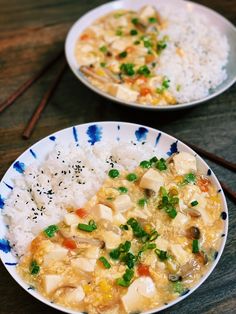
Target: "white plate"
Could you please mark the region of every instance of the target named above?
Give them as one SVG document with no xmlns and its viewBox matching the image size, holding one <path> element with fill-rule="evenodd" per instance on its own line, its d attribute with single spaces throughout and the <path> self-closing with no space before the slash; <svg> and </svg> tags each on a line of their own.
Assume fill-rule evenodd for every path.
<svg viewBox="0 0 236 314">
<path fill-rule="evenodd" d="M 121 1 L 114 1 L 100 6 L 90 11 L 77 20 L 70 30 L 67 36 L 65 46 L 66 59 L 72 71 L 80 81 L 95 92 L 113 101 L 126 105 L 141 109 L 158 110 L 164 111 L 169 110 L 176 110 L 186 108 L 200 104 L 213 98 L 227 90 L 236 80 L 236 28 L 229 21 L 219 14 L 212 10 L 204 6 L 192 2 L 179 0 L 158 0 L 158 4 L 163 2 L 166 5 L 170 5 L 178 10 L 181 8 L 185 10 L 190 14 L 195 12 L 206 16 L 209 21 L 219 29 L 221 33 L 227 36 L 230 48 L 228 63 L 226 66 L 227 79 L 213 90 L 211 90 L 209 95 L 204 98 L 186 103 L 176 105 L 162 106 L 143 105 L 132 102 L 126 102 L 110 95 L 93 86 L 79 70 L 79 66 L 75 56 L 75 48 L 76 42 L 82 32 L 97 19 L 107 14 L 112 11 L 120 9 L 128 9 L 137 11 L 142 7 L 149 4 L 155 6 L 157 2 L 156 0 L 123 0 Z"/>
<path fill-rule="evenodd" d="M 0 182 L 0 208 L 4 209 L 4 201 L 7 199 L 14 188 L 14 181 L 17 177 L 22 176 L 25 168 L 34 162 L 41 163 L 53 149 L 55 145 L 59 143 L 65 146 L 71 143 L 80 144 L 80 141 L 88 141 L 88 145 L 92 145 L 96 142 L 109 141 L 115 142 L 120 140 L 127 141 L 136 141 L 147 142 L 157 150 L 158 156 L 166 158 L 178 150 L 187 152 L 196 155 L 198 167 L 201 173 L 209 176 L 213 184 L 217 187 L 222 203 L 222 209 L 226 214 L 226 218 L 224 221 L 224 228 L 223 232 L 225 236 L 221 238 L 221 243 L 218 255 L 209 270 L 196 286 L 187 294 L 162 307 L 145 313 L 151 313 L 162 310 L 179 302 L 189 295 L 203 283 L 213 270 L 218 262 L 223 251 L 226 241 L 228 226 L 228 210 L 224 194 L 218 180 L 205 162 L 191 149 L 175 138 L 158 130 L 144 126 L 135 124 L 120 122 L 94 122 L 96 123 L 83 124 L 65 129 L 48 136 L 35 144 L 25 151 L 10 167 Z M 69 310 L 61 306 L 52 303 L 39 294 L 36 290 L 32 290 L 21 278 L 16 271 L 16 265 L 18 261 L 13 255 L 9 244 L 6 238 L 7 227 L 2 215 L 0 215 L 0 256 L 3 264 L 11 275 L 26 291 L 39 300 L 50 306 L 67 313 L 79 314 L 77 311 Z"/>
</svg>

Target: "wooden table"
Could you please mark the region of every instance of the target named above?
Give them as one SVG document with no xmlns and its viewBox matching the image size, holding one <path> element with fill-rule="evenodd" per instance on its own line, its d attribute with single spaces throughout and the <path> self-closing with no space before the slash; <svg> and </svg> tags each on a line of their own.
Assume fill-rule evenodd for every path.
<svg viewBox="0 0 236 314">
<path fill-rule="evenodd" d="M 71 72 L 67 69 L 58 90 L 43 114 L 31 139 L 27 141 L 21 138 L 21 134 L 27 121 L 54 74 L 54 70 L 50 71 L 49 75 L 43 78 L 21 97 L 15 104 L 0 115 L 0 176 L 1 178 L 12 162 L 28 147 L 43 137 L 58 130 L 73 125 L 93 121 L 114 120 L 136 122 L 157 128 L 198 145 L 222 156 L 229 160 L 235 161 L 236 143 L 236 85 L 222 95 L 198 107 L 189 110 L 164 114 L 136 110 L 117 105 L 98 96 L 81 84 Z M 73 22 L 84 13 L 105 1 L 93 0 L 88 1 L 62 0 L 43 0 L 39 1 L 21 0 L 1 0 L 0 19 L 0 102 L 2 101 L 45 63 L 63 47 L 66 34 Z M 236 213 L 236 206 L 228 199 L 230 222 L 228 239 L 222 258 L 213 273 L 201 287 L 184 301 L 163 312 L 168 313 L 236 313 L 236 239 L 235 235 Z M 1 265 L 0 272 L 0 313 L 4 314 L 59 313 L 36 300 L 22 290 Z M 236 9 L 235 0 L 202 0 L 197 1 L 208 6 L 222 14 L 236 24 Z M 209 162 L 218 177 L 226 182 L 236 190 L 235 174 Z"/>
</svg>

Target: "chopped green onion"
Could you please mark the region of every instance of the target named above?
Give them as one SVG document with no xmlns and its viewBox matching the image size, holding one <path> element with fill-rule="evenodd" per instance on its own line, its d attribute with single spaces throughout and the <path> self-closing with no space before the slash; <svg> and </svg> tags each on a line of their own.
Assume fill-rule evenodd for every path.
<svg viewBox="0 0 236 314">
<path fill-rule="evenodd" d="M 125 274 L 121 277 L 123 278 L 118 278 L 116 281 L 117 284 L 124 287 L 128 287 L 130 285 L 130 281 L 131 281 L 134 275 L 134 271 L 135 270 L 127 268 Z"/>
<path fill-rule="evenodd" d="M 107 47 L 105 46 L 101 46 L 99 49 L 101 52 L 106 53 L 107 51 Z"/>
<path fill-rule="evenodd" d="M 138 33 L 139 32 L 135 29 L 133 29 L 130 31 L 130 35 L 133 36 L 137 35 Z"/>
<path fill-rule="evenodd" d="M 134 75 L 135 74 L 134 65 L 135 64 L 129 63 L 123 63 L 122 65 L 121 63 L 120 70 L 121 70 L 123 74 L 130 76 Z"/>
<path fill-rule="evenodd" d="M 141 161 L 139 165 L 141 167 L 147 169 L 151 167 L 151 162 L 146 160 L 142 161 Z"/>
<path fill-rule="evenodd" d="M 140 199 L 138 200 L 138 204 L 140 207 L 144 207 L 147 203 L 147 199 L 145 198 Z"/>
<path fill-rule="evenodd" d="M 106 67 L 106 63 L 105 62 L 101 62 L 100 65 L 102 67 Z"/>
<path fill-rule="evenodd" d="M 179 203 L 179 198 L 171 195 L 170 193 L 167 193 L 166 189 L 163 187 L 161 187 L 160 190 L 161 200 L 159 203 L 158 208 L 160 209 L 164 209 L 167 214 L 168 214 L 171 219 L 172 217 L 172 219 L 176 217 L 177 213 L 176 208 L 175 210 L 175 205 Z"/>
<path fill-rule="evenodd" d="M 199 253 L 199 243 L 198 239 L 194 239 L 192 242 L 192 253 Z"/>
<path fill-rule="evenodd" d="M 133 231 L 134 236 L 138 238 L 140 238 L 147 237 L 148 235 L 147 233 L 138 222 L 135 218 L 130 218 L 127 222 L 128 225 L 131 226 L 131 227 Z"/>
<path fill-rule="evenodd" d="M 155 252 L 158 257 L 161 261 L 167 260 L 169 256 L 168 256 L 167 252 L 159 249 L 156 249 Z"/>
<path fill-rule="evenodd" d="M 186 290 L 186 289 L 180 281 L 177 281 L 172 283 L 174 292 L 180 294 L 184 293 Z"/>
<path fill-rule="evenodd" d="M 158 87 L 156 90 L 156 92 L 160 94 L 164 92 L 165 90 L 169 88 L 169 86 L 170 80 L 166 78 L 165 78 L 162 83 L 161 87 Z"/>
<path fill-rule="evenodd" d="M 118 188 L 118 191 L 123 194 L 127 193 L 128 191 L 129 190 L 125 187 L 122 186 Z"/>
<path fill-rule="evenodd" d="M 121 29 L 117 29 L 116 32 L 117 37 L 118 36 L 122 36 L 123 35 L 123 31 Z"/>
<path fill-rule="evenodd" d="M 157 23 L 157 18 L 153 17 L 151 17 L 148 19 L 149 23 Z"/>
<path fill-rule="evenodd" d="M 154 243 L 150 243 L 148 242 L 144 244 L 138 253 L 137 258 L 138 259 L 140 259 L 143 252 L 147 251 L 148 250 L 152 250 L 156 248 L 156 244 Z"/>
<path fill-rule="evenodd" d="M 158 160 L 156 156 L 155 156 L 151 158 L 150 161 L 151 164 L 156 163 Z"/>
<path fill-rule="evenodd" d="M 195 183 L 196 179 L 196 175 L 192 173 L 189 173 L 185 175 L 184 178 L 183 183 L 182 181 L 181 185 L 185 185 L 191 183 Z"/>
<path fill-rule="evenodd" d="M 129 252 L 123 256 L 122 260 L 130 269 L 134 267 L 136 260 L 135 254 L 134 256 L 133 254 Z"/>
<path fill-rule="evenodd" d="M 119 18 L 125 14 L 123 13 L 115 13 L 114 16 L 114 18 Z"/>
<path fill-rule="evenodd" d="M 156 165 L 155 165 L 158 170 L 162 171 L 167 169 L 166 160 L 162 158 L 156 162 Z"/>
<path fill-rule="evenodd" d="M 156 240 L 159 235 L 159 233 L 155 230 L 153 230 L 150 235 L 149 240 L 149 241 L 153 241 Z"/>
<path fill-rule="evenodd" d="M 100 260 L 106 269 L 110 269 L 111 267 L 111 265 L 108 261 L 104 256 L 102 256 L 99 258 L 99 262 Z"/>
<path fill-rule="evenodd" d="M 125 225 L 121 224 L 120 227 L 121 230 L 127 230 L 125 231 L 129 230 L 129 229 L 128 225 Z"/>
<path fill-rule="evenodd" d="M 59 229 L 58 226 L 54 225 L 51 225 L 47 227 L 44 231 L 44 233 L 47 237 L 52 238 Z"/>
<path fill-rule="evenodd" d="M 125 51 L 124 51 L 119 54 L 119 58 L 125 58 L 127 56 L 127 52 Z"/>
<path fill-rule="evenodd" d="M 139 45 L 140 43 L 140 41 L 138 40 L 134 42 L 134 45 Z"/>
<path fill-rule="evenodd" d="M 137 181 L 138 178 L 136 174 L 135 173 L 131 173 L 127 175 L 126 178 L 128 181 L 132 182 Z"/>
<path fill-rule="evenodd" d="M 111 169 L 108 174 L 110 176 L 108 177 L 115 178 L 119 176 L 119 171 L 116 169 Z"/>
<path fill-rule="evenodd" d="M 39 273 L 40 269 L 40 267 L 35 260 L 33 260 L 30 265 L 30 274 L 35 275 L 37 275 Z"/>
<path fill-rule="evenodd" d="M 94 220 L 90 220 L 88 224 L 84 224 L 80 223 L 78 225 L 78 229 L 83 230 L 81 231 L 91 232 L 97 229 L 97 226 Z"/>
<path fill-rule="evenodd" d="M 198 201 L 194 200 L 196 201 L 192 201 L 191 203 L 191 206 L 195 206 L 198 205 Z"/>
<path fill-rule="evenodd" d="M 179 92 L 181 89 L 181 85 L 179 84 L 176 86 L 176 90 Z"/>
<path fill-rule="evenodd" d="M 145 75 L 143 76 L 148 77 L 149 76 L 151 72 L 147 66 L 146 65 L 142 65 L 138 70 L 137 73 L 141 75 Z"/>
<path fill-rule="evenodd" d="M 163 40 L 160 40 L 157 44 L 157 52 L 159 53 L 167 47 L 167 43 Z"/>
<path fill-rule="evenodd" d="M 118 249 L 113 249 L 109 254 L 112 259 L 117 260 L 119 259 L 121 253 L 119 249 L 117 248 Z"/>
<path fill-rule="evenodd" d="M 111 201 L 115 199 L 112 197 L 107 197 L 106 200 Z"/>
<path fill-rule="evenodd" d="M 123 245 L 122 242 L 118 247 L 118 248 L 112 250 L 109 254 L 111 258 L 116 260 L 120 258 L 121 253 L 126 253 L 130 250 L 131 246 L 131 242 L 130 241 L 126 241 Z"/>
<path fill-rule="evenodd" d="M 137 25 L 139 23 L 139 19 L 138 18 L 134 18 L 130 21 L 135 25 Z"/>
</svg>

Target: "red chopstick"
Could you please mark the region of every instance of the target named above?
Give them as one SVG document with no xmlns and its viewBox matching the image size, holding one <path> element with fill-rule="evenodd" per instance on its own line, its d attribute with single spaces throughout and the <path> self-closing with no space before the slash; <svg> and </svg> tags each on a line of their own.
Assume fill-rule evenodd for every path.
<svg viewBox="0 0 236 314">
<path fill-rule="evenodd" d="M 36 74 L 31 78 L 26 81 L 12 94 L 2 103 L 0 105 L 0 113 L 7 108 L 13 104 L 27 89 L 43 75 L 46 71 L 50 69 L 50 68 L 57 60 L 63 56 L 64 52 L 65 51 L 60 51 L 60 53 L 54 58 L 50 61 Z"/>
<path fill-rule="evenodd" d="M 183 142 L 194 150 L 201 155 L 206 157 L 207 159 L 211 160 L 220 165 L 224 166 L 224 167 L 229 169 L 235 172 L 236 172 L 236 163 L 231 162 L 226 160 L 223 158 L 205 150 L 199 147 L 184 140 Z"/>
<path fill-rule="evenodd" d="M 65 60 L 63 60 L 63 62 L 55 78 L 49 88 L 43 96 L 43 97 L 33 114 L 30 119 L 22 135 L 22 136 L 24 139 L 28 139 L 31 135 L 43 111 L 49 101 L 53 95 L 59 83 L 66 68 L 66 64 L 67 65 Z"/>
</svg>

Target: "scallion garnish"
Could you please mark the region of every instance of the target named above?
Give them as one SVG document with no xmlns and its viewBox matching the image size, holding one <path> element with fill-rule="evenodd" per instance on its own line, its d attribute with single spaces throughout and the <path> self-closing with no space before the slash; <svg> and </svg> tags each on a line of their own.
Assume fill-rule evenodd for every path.
<svg viewBox="0 0 236 314">
<path fill-rule="evenodd" d="M 192 253 L 199 253 L 199 243 L 198 239 L 194 239 L 192 242 Z"/>
<path fill-rule="evenodd" d="M 192 201 L 191 203 L 191 207 L 192 205 L 193 207 L 198 205 L 198 201 L 194 200 L 196 201 Z"/>
<path fill-rule="evenodd" d="M 119 58 L 123 58 L 127 57 L 127 51 L 124 51 L 119 54 Z"/>
<path fill-rule="evenodd" d="M 155 166 L 158 170 L 162 171 L 167 169 L 166 160 L 162 158 L 156 162 Z"/>
<path fill-rule="evenodd" d="M 104 256 L 102 256 L 99 258 L 99 262 L 100 260 L 106 269 L 110 269 L 111 267 L 111 265 L 108 261 Z"/>
<path fill-rule="evenodd" d="M 101 52 L 106 53 L 107 51 L 107 47 L 105 46 L 101 46 L 99 49 Z"/>
<path fill-rule="evenodd" d="M 169 256 L 168 256 L 167 252 L 159 249 L 156 249 L 155 252 L 158 257 L 161 261 L 167 260 Z"/>
<path fill-rule="evenodd" d="M 146 198 L 142 198 L 138 200 L 138 204 L 140 207 L 144 207 L 147 203 L 147 199 Z"/>
<path fill-rule="evenodd" d="M 57 225 L 51 225 L 47 227 L 44 231 L 44 233 L 47 237 L 52 238 L 59 229 Z"/>
<path fill-rule="evenodd" d="M 147 169 L 151 167 L 151 162 L 146 160 L 142 161 L 141 161 L 139 165 L 141 168 Z"/>
<path fill-rule="evenodd" d="M 132 279 L 134 275 L 134 271 L 135 270 L 127 268 L 125 274 L 121 277 L 123 278 L 118 278 L 116 281 L 117 284 L 124 287 L 128 287 L 129 286 Z"/>
<path fill-rule="evenodd" d="M 151 72 L 147 66 L 148 65 L 144 65 L 140 67 L 137 71 L 138 74 L 143 75 L 146 77 L 148 77 L 149 76 Z"/>
<path fill-rule="evenodd" d="M 119 171 L 116 169 L 111 169 L 108 174 L 110 176 L 108 177 L 115 178 L 119 176 Z"/>
<path fill-rule="evenodd" d="M 138 178 L 136 174 L 135 173 L 131 173 L 127 175 L 126 178 L 128 181 L 132 182 L 137 181 Z"/>
<path fill-rule="evenodd" d="M 79 227 L 77 228 L 83 231 L 90 232 L 91 232 L 97 229 L 97 226 L 94 220 L 90 220 L 88 224 L 79 223 L 77 227 Z"/>
<path fill-rule="evenodd" d="M 128 76 L 133 76 L 135 74 L 134 65 L 135 64 L 129 63 L 123 63 L 122 65 L 121 63 L 120 69 L 122 73 Z"/>
<path fill-rule="evenodd" d="M 133 29 L 130 31 L 130 35 L 133 36 L 137 35 L 138 33 L 139 32 L 135 29 Z"/>
<path fill-rule="evenodd" d="M 40 267 L 35 260 L 33 260 L 30 265 L 29 271 L 30 269 L 30 274 L 35 275 L 37 275 L 39 273 L 40 269 Z"/>
<path fill-rule="evenodd" d="M 129 190 L 125 187 L 122 186 L 118 188 L 118 191 L 123 194 L 127 193 L 128 191 Z"/>
</svg>

